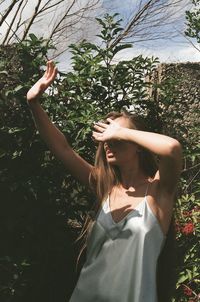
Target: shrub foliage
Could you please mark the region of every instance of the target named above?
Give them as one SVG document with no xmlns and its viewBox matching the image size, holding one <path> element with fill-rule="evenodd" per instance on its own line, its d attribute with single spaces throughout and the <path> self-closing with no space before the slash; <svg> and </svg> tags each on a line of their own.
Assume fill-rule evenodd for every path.
<svg viewBox="0 0 200 302">
<path fill-rule="evenodd" d="M 21 43 L 0 48 L 0 76 L 1 80 L 0 105 L 0 180 L 1 200 L 0 205 L 1 241 L 2 245 L 0 263 L 2 275 L 0 293 L 1 301 L 34 301 L 61 301 L 65 301 L 69 298 L 74 286 L 77 276 L 75 265 L 78 248 L 74 241 L 82 225 L 85 216 L 91 206 L 94 197 L 84 188 L 68 175 L 61 164 L 49 151 L 47 147 L 41 140 L 35 126 L 25 98 L 27 91 L 43 73 L 43 68 L 51 45 L 44 40 L 30 34 L 29 39 Z M 101 46 L 84 41 L 77 45 L 71 45 L 72 59 L 72 71 L 65 73 L 60 73 L 57 79 L 48 92 L 41 99 L 41 103 L 51 119 L 66 136 L 75 150 L 90 162 L 94 162 L 95 145 L 91 139 L 91 130 L 93 122 L 103 118 L 110 111 L 124 109 L 138 111 L 147 120 L 150 130 L 159 131 L 171 120 L 169 116 L 164 114 L 164 103 L 171 98 L 172 92 L 167 85 L 163 85 L 162 97 L 158 103 L 149 93 L 153 84 L 148 81 L 157 66 L 158 60 L 154 58 L 135 57 L 128 61 L 121 61 L 115 64 L 115 56 L 124 49 L 131 47 L 131 44 L 120 44 L 110 48 L 112 40 L 122 31 L 117 14 L 113 16 L 106 15 L 104 19 L 96 19 L 103 26 L 99 36 L 102 42 Z M 182 180 L 183 187 L 180 191 L 177 208 L 177 238 L 182 256 L 178 268 L 180 277 L 177 286 L 177 301 L 187 301 L 189 294 L 196 302 L 198 277 L 197 266 L 197 212 L 198 208 L 197 201 L 199 197 L 198 185 L 193 168 L 197 164 L 198 150 L 192 153 L 188 143 L 187 148 L 188 171 Z M 193 192 L 188 191 L 188 180 L 193 182 Z M 173 94 L 173 102 L 177 101 Z M 194 178 L 191 180 L 191 172 Z"/>
</svg>

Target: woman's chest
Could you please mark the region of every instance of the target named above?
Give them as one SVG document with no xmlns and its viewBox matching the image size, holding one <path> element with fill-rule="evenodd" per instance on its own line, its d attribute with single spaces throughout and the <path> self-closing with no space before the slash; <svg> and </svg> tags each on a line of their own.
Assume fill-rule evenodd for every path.
<svg viewBox="0 0 200 302">
<path fill-rule="evenodd" d="M 113 219 L 116 223 L 123 219 L 125 217 L 131 212 L 137 209 L 137 207 L 141 205 L 140 204 L 144 202 L 145 196 L 144 192 L 140 190 L 141 191 L 129 190 L 122 190 L 120 191 L 116 189 L 109 194 L 107 202 L 108 202 L 108 207 L 110 212 Z"/>
</svg>

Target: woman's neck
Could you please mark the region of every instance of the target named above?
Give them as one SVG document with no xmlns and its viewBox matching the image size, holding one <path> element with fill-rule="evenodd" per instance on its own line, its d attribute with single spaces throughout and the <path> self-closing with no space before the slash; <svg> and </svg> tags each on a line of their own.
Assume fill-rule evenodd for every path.
<svg viewBox="0 0 200 302">
<path fill-rule="evenodd" d="M 135 163 L 133 166 L 127 165 L 126 166 L 120 167 L 121 181 L 121 186 L 126 189 L 133 187 L 133 188 L 142 183 L 150 177 L 146 176 L 139 166 L 139 164 Z"/>
</svg>

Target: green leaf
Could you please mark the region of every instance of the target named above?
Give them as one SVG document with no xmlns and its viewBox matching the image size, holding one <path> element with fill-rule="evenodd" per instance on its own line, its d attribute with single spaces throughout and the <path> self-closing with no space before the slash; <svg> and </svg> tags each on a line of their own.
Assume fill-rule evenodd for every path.
<svg viewBox="0 0 200 302">
<path fill-rule="evenodd" d="M 10 74 L 6 71 L 5 70 L 1 71 L 0 70 L 0 74 L 6 75 Z"/>
<path fill-rule="evenodd" d="M 178 282 L 179 284 L 185 282 L 187 279 L 188 281 L 188 275 L 181 275 L 181 276 L 178 280 Z"/>
<path fill-rule="evenodd" d="M 24 88 L 24 86 L 20 85 L 19 85 L 15 87 L 14 90 L 15 92 L 19 92 L 20 90 Z"/>
<path fill-rule="evenodd" d="M 131 48 L 132 48 L 132 44 L 124 44 L 122 45 L 118 45 L 114 48 L 113 52 L 113 56 L 114 55 L 120 51 L 124 49 Z"/>
<path fill-rule="evenodd" d="M 34 42 L 38 41 L 38 39 L 35 34 L 31 33 L 29 35 L 30 39 Z"/>
<path fill-rule="evenodd" d="M 14 127 L 15 128 L 10 128 L 8 132 L 10 134 L 16 133 L 19 132 L 24 132 L 22 131 L 26 130 L 26 128 L 22 128 Z"/>
</svg>

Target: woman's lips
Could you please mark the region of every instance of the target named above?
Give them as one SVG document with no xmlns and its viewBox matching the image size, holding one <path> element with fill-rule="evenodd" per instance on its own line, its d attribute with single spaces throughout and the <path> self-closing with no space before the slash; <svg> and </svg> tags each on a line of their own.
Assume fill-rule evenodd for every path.
<svg viewBox="0 0 200 302">
<path fill-rule="evenodd" d="M 109 157 L 113 157 L 115 153 L 116 152 L 114 152 L 110 150 L 106 150 L 106 155 Z"/>
</svg>

